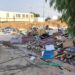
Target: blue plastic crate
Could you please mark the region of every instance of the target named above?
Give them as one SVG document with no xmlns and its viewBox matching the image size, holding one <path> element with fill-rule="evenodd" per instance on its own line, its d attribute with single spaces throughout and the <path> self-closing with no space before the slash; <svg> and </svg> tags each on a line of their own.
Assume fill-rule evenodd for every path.
<svg viewBox="0 0 75 75">
<path fill-rule="evenodd" d="M 71 47 L 70 50 L 70 52 L 74 52 L 75 54 L 75 47 Z"/>
</svg>

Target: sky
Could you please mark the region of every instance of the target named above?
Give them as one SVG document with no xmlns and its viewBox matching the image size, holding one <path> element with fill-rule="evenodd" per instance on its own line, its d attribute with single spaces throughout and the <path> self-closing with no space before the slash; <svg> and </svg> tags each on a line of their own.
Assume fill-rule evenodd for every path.
<svg viewBox="0 0 75 75">
<path fill-rule="evenodd" d="M 50 17 L 59 16 L 60 14 L 52 8 L 49 7 L 49 2 L 45 3 L 45 0 L 0 0 L 0 11 L 6 11 L 19 12 L 34 12 L 40 14 L 41 18 L 42 16 L 46 17 Z"/>
</svg>

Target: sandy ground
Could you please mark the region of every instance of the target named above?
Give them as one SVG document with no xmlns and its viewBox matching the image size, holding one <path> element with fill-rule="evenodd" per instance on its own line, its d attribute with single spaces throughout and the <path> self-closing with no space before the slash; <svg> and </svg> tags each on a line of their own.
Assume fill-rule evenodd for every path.
<svg viewBox="0 0 75 75">
<path fill-rule="evenodd" d="M 75 67 L 71 65 L 69 65 L 65 63 L 63 63 L 64 66 L 68 66 L 66 65 L 70 66 L 72 71 L 70 72 L 64 69 L 65 70 L 62 70 L 56 67 L 52 67 L 47 65 L 41 65 L 41 67 L 33 65 L 26 61 L 28 60 L 24 59 L 28 57 L 21 57 L 25 55 L 24 52 L 25 51 L 26 52 L 25 48 L 24 50 L 23 48 L 24 51 L 23 52 L 16 49 L 9 48 L 2 45 L 0 45 L 0 75 L 75 75 Z M 53 61 L 57 62 L 59 61 L 55 60 Z"/>
</svg>

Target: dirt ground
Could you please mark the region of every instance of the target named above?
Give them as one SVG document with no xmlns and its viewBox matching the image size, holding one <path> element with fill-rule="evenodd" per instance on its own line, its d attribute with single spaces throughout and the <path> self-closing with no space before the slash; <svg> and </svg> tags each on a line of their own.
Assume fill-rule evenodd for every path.
<svg viewBox="0 0 75 75">
<path fill-rule="evenodd" d="M 24 52 L 23 52 L 19 50 L 6 47 L 2 45 L 0 45 L 0 75 L 75 75 L 75 66 L 67 64 L 68 63 L 63 63 L 59 61 L 55 60 L 53 61 L 57 63 L 62 63 L 64 67 L 65 66 L 69 66 L 68 69 L 70 66 L 71 71 L 69 71 L 65 69 L 62 70 L 57 67 L 54 67 L 46 65 L 41 65 L 41 67 L 39 66 L 34 65 L 30 63 L 25 59 L 28 58 L 23 55 L 25 55 Z M 26 53 L 25 49 L 24 50 Z"/>
</svg>

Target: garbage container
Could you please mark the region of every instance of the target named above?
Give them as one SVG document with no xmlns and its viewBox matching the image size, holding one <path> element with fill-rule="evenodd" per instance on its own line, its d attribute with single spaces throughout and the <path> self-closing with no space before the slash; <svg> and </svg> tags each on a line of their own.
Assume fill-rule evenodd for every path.
<svg viewBox="0 0 75 75">
<path fill-rule="evenodd" d="M 53 50 L 51 51 L 45 51 L 43 55 L 43 58 L 46 59 L 50 59 L 54 58 L 54 51 Z"/>
<path fill-rule="evenodd" d="M 51 45 L 46 45 L 45 48 L 45 50 L 43 54 L 43 59 L 50 59 L 54 58 L 54 51 L 55 49 L 53 44 L 49 44 Z"/>
</svg>

